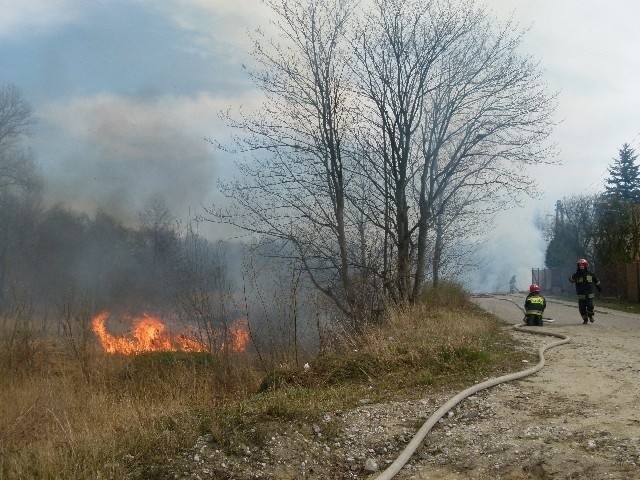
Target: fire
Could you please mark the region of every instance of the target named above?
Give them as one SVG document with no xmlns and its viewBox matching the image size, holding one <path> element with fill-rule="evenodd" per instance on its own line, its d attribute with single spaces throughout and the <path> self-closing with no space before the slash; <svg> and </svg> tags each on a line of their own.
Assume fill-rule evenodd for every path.
<svg viewBox="0 0 640 480">
<path fill-rule="evenodd" d="M 146 313 L 139 317 L 134 318 L 131 333 L 127 335 L 115 335 L 107 331 L 106 323 L 111 314 L 103 310 L 92 319 L 92 328 L 99 340 L 105 352 L 110 354 L 133 355 L 147 352 L 170 351 L 197 352 L 208 351 L 207 345 L 186 334 L 172 335 L 168 332 L 165 324 L 157 317 Z M 237 320 L 228 330 L 229 344 L 228 348 L 233 351 L 244 351 L 249 339 L 248 325 L 246 320 Z M 227 348 L 223 344 L 222 348 Z"/>
<path fill-rule="evenodd" d="M 250 338 L 249 328 L 247 319 L 240 318 L 233 323 L 229 329 L 231 338 L 231 343 L 230 348 L 234 351 L 245 351 L 245 350 Z"/>
</svg>

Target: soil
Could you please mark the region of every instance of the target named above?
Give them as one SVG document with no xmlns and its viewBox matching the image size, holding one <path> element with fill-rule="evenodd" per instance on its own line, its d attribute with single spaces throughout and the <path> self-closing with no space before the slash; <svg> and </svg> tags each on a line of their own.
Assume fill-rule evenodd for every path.
<svg viewBox="0 0 640 480">
<path fill-rule="evenodd" d="M 482 391 L 462 401 L 432 429 L 404 467 L 394 478 L 422 480 L 500 479 L 511 480 L 547 479 L 640 479 L 640 345 L 640 316 L 596 308 L 595 322 L 583 325 L 574 302 L 549 301 L 545 315 L 553 320 L 542 327 L 527 327 L 533 330 L 548 330 L 570 336 L 570 343 L 546 350 L 546 366 L 535 374 Z M 290 425 L 275 431 L 267 445 L 259 448 L 239 445 L 233 454 L 220 452 L 204 436 L 182 462 L 173 479 L 375 479 L 389 466 L 431 414 L 458 392 L 444 392 L 416 401 L 375 404 L 363 397 L 360 407 L 352 411 L 330 413 L 317 425 Z M 524 295 L 484 295 L 475 299 L 480 306 L 514 325 L 521 324 Z M 508 327 L 522 343 L 523 359 L 543 345 L 558 340 L 552 337 L 520 332 Z M 523 370 L 532 366 L 523 360 Z"/>
</svg>

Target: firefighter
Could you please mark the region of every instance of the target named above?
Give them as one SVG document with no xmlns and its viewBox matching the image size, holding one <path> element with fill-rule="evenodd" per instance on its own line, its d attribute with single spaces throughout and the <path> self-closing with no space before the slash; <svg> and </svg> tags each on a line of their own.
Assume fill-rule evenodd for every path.
<svg viewBox="0 0 640 480">
<path fill-rule="evenodd" d="M 530 285 L 528 294 L 525 300 L 525 317 L 524 319 L 527 326 L 543 326 L 543 313 L 546 307 L 546 300 L 540 292 L 540 288 L 539 285 L 534 283 Z"/>
<path fill-rule="evenodd" d="M 599 292 L 601 291 L 600 281 L 594 273 L 589 270 L 589 262 L 582 258 L 577 261 L 577 271 L 569 277 L 569 281 L 575 284 L 578 301 L 578 306 L 580 314 L 583 320 L 583 324 L 590 322 L 594 323 L 594 306 L 593 299 L 595 295 L 594 288 Z"/>
</svg>

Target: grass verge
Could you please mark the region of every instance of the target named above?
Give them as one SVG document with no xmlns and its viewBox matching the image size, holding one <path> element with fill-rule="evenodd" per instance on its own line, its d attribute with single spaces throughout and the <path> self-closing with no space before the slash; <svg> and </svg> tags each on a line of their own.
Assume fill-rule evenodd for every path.
<svg viewBox="0 0 640 480">
<path fill-rule="evenodd" d="M 38 353 L 24 362 L 5 363 L 0 386 L 0 479 L 31 478 L 170 478 L 169 460 L 192 448 L 199 436 L 207 434 L 220 448 L 233 449 L 239 445 L 260 446 L 283 424 L 316 422 L 326 412 L 355 408 L 364 397 L 373 402 L 424 397 L 435 392 L 467 386 L 477 380 L 521 369 L 522 359 L 527 357 L 509 337 L 507 325 L 472 304 L 464 291 L 450 285 L 427 293 L 416 306 L 391 311 L 383 325 L 374 326 L 329 354 L 309 361 L 310 369 L 298 369 L 284 365 L 266 372 L 247 355 L 236 355 L 223 359 L 201 355 L 164 353 L 127 357 L 106 356 L 95 352 L 81 363 L 52 343 L 30 342 Z"/>
</svg>

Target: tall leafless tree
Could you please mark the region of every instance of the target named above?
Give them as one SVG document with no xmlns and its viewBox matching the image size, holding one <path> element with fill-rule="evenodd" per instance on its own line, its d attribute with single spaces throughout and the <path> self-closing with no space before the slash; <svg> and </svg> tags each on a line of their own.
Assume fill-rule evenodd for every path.
<svg viewBox="0 0 640 480">
<path fill-rule="evenodd" d="M 24 137 L 30 133 L 30 128 L 35 122 L 31 107 L 17 87 L 11 84 L 0 86 L 0 308 L 1 310 L 8 280 L 9 270 L 17 268 L 15 260 L 24 252 L 24 242 L 20 242 L 26 232 L 26 226 L 33 223 L 33 218 L 25 216 L 26 212 L 36 214 L 42 184 L 33 155 L 21 143 Z M 21 247 L 18 252 L 14 248 L 17 244 Z"/>
<path fill-rule="evenodd" d="M 553 125 L 552 117 L 555 107 L 555 96 L 547 93 L 536 64 L 518 55 L 519 38 L 510 22 L 497 30 L 486 14 L 471 3 L 386 1 L 377 2 L 378 8 L 359 31 L 357 55 L 361 66 L 359 71 L 364 96 L 374 107 L 368 115 L 371 132 L 380 131 L 381 141 L 369 147 L 369 158 L 377 175 L 375 183 L 380 199 L 379 218 L 385 218 L 385 226 L 396 250 L 388 252 L 395 260 L 395 290 L 390 289 L 397 301 L 413 301 L 422 290 L 426 274 L 428 252 L 432 252 L 432 274 L 437 282 L 443 249 L 444 228 L 471 216 L 489 218 L 509 200 L 517 200 L 519 193 L 533 193 L 533 185 L 523 169 L 525 165 L 551 161 L 553 150 L 545 144 Z M 435 241 L 433 248 L 427 243 Z"/>
<path fill-rule="evenodd" d="M 359 28 L 355 39 L 356 73 L 359 79 L 359 94 L 370 108 L 365 114 L 371 124 L 369 131 L 372 136 L 379 136 L 379 141 L 373 140 L 367 150 L 377 179 L 374 183 L 377 187 L 382 210 L 378 216 L 384 219 L 387 237 L 391 238 L 391 250 L 385 253 L 386 258 L 393 257 L 393 280 L 389 279 L 386 271 L 384 280 L 396 302 L 411 301 L 413 292 L 411 275 L 415 269 L 412 258 L 413 234 L 422 211 L 416 210 L 410 195 L 420 169 L 420 150 L 419 135 L 430 90 L 439 88 L 436 67 L 438 59 L 454 45 L 457 40 L 469 30 L 472 18 L 463 5 L 457 8 L 432 2 L 389 0 L 376 0 L 374 10 L 366 16 Z M 422 237 L 426 239 L 426 222 Z"/>
<path fill-rule="evenodd" d="M 240 164 L 242 179 L 222 186 L 223 191 L 238 202 L 245 216 L 240 218 L 238 211 L 216 212 L 219 220 L 236 224 L 252 232 L 282 239 L 292 244 L 316 288 L 332 299 L 343 313 L 351 317 L 358 315 L 351 272 L 352 264 L 349 254 L 358 228 L 349 221 L 351 207 L 346 193 L 350 179 L 349 128 L 354 122 L 354 103 L 349 66 L 350 56 L 345 42 L 353 6 L 350 0 L 275 0 L 266 2 L 274 12 L 280 38 L 271 41 L 264 36 L 256 37 L 253 55 L 259 67 L 250 74 L 268 100 L 256 116 L 230 122 L 246 134 L 239 139 L 244 151 L 254 153 L 253 161 Z"/>
<path fill-rule="evenodd" d="M 535 185 L 527 175 L 526 165 L 554 162 L 554 148 L 546 142 L 554 125 L 552 116 L 555 110 L 555 95 L 548 93 L 536 64 L 529 58 L 517 55 L 521 39 L 516 26 L 509 22 L 496 28 L 482 11 L 477 11 L 470 17 L 469 29 L 438 59 L 436 88 L 430 89 L 426 103 L 421 140 L 423 162 L 418 200 L 420 215 L 414 294 L 420 292 L 423 276 L 426 232 L 435 219 L 437 225 L 442 225 L 440 217 L 444 215 L 458 219 L 484 216 L 486 220 L 513 201 L 517 201 L 520 194 L 534 195 Z M 433 264 L 434 274 L 437 278 L 438 264 Z"/>
<path fill-rule="evenodd" d="M 537 64 L 518 54 L 520 37 L 509 23 L 496 29 L 491 18 L 471 1 L 374 0 L 355 11 L 350 0 L 274 0 L 269 2 L 278 18 L 276 25 L 280 40 L 257 39 L 254 57 L 261 69 L 251 74 L 268 101 L 256 116 L 229 123 L 241 130 L 240 145 L 254 156 L 241 164 L 242 179 L 223 185 L 224 192 L 236 201 L 234 210 L 210 210 L 220 221 L 232 223 L 253 233 L 283 239 L 291 243 L 315 286 L 351 318 L 371 309 L 364 309 L 357 278 L 376 278 L 369 284 L 397 303 L 414 302 L 424 286 L 430 260 L 435 282 L 440 276 L 448 241 L 454 233 L 476 234 L 504 202 L 534 190 L 522 167 L 551 159 L 545 143 L 553 125 L 554 95 L 547 94 Z"/>
</svg>

